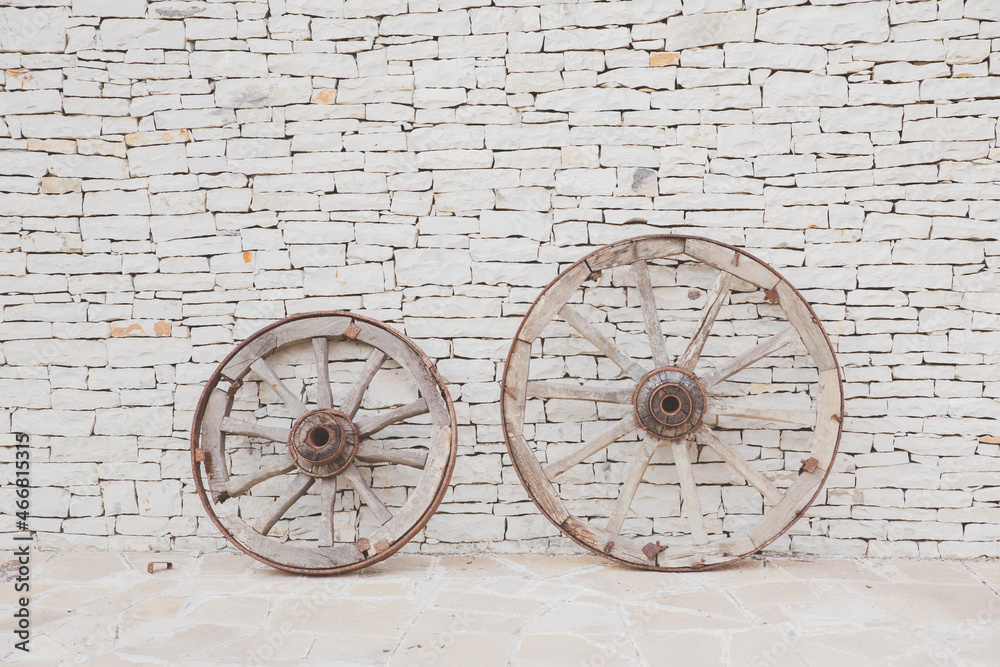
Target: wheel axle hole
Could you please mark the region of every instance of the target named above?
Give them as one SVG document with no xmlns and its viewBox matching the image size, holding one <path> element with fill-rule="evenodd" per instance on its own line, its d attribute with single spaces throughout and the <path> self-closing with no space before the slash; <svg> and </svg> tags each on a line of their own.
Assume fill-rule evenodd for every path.
<svg viewBox="0 0 1000 667">
<path fill-rule="evenodd" d="M 308 432 L 307 437 L 309 444 L 318 449 L 324 447 L 330 440 L 330 433 L 325 427 L 315 427 Z"/>
<path fill-rule="evenodd" d="M 673 395 L 668 395 L 663 398 L 661 402 L 661 410 L 668 415 L 673 415 L 680 411 L 681 405 L 679 398 Z"/>
</svg>

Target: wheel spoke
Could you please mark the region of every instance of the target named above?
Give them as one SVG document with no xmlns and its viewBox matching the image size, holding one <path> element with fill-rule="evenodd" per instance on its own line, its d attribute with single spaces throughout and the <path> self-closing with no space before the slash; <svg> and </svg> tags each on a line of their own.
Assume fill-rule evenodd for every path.
<svg viewBox="0 0 1000 667">
<path fill-rule="evenodd" d="M 588 321 L 577 311 L 569 305 L 565 305 L 560 309 L 559 313 L 567 323 L 591 343 L 635 381 L 639 381 L 645 376 L 647 372 L 611 341 L 598 331 L 596 327 Z"/>
<path fill-rule="evenodd" d="M 710 415 L 780 422 L 812 427 L 816 425 L 816 414 L 810 410 L 758 408 L 752 408 L 729 401 L 721 400 L 714 400 L 710 405 Z"/>
<path fill-rule="evenodd" d="M 631 404 L 635 386 L 629 388 L 619 389 L 556 382 L 530 381 L 527 384 L 527 396 L 533 398 L 551 398 L 575 400 L 583 400 L 622 404 Z"/>
<path fill-rule="evenodd" d="M 340 410 L 349 417 L 353 418 L 360 406 L 366 390 L 374 377 L 388 356 L 382 351 L 376 348 L 370 354 L 357 381 L 341 403 Z"/>
<path fill-rule="evenodd" d="M 759 491 L 768 500 L 775 506 L 784 498 L 784 494 L 759 472 L 753 468 L 732 448 L 724 442 L 707 426 L 702 424 L 695 432 L 702 440 L 710 448 L 742 477 Z"/>
<path fill-rule="evenodd" d="M 348 482 L 358 494 L 360 498 L 369 508 L 374 514 L 376 519 L 380 525 L 384 524 L 392 518 L 392 515 L 383 503 L 364 479 L 360 472 L 354 464 L 350 464 L 342 474 Z"/>
<path fill-rule="evenodd" d="M 633 412 L 593 438 L 585 443 L 578 449 L 567 456 L 543 468 L 545 475 L 551 480 L 563 474 L 572 467 L 609 446 L 621 438 L 636 430 L 639 426 L 637 418 Z"/>
<path fill-rule="evenodd" d="M 307 409 L 301 400 L 294 393 L 289 390 L 263 358 L 257 358 L 249 367 L 262 378 L 269 383 L 292 413 L 295 418 L 305 413 Z"/>
<path fill-rule="evenodd" d="M 369 442 L 365 442 L 360 445 L 356 455 L 357 459 L 365 462 L 378 463 L 390 463 L 408 466 L 422 470 L 426 465 L 428 455 L 426 451 L 411 449 L 388 449 L 374 445 Z"/>
<path fill-rule="evenodd" d="M 307 492 L 316 479 L 300 471 L 283 493 L 268 509 L 255 524 L 254 528 L 262 535 L 267 535 L 270 530 L 292 505 Z"/>
<path fill-rule="evenodd" d="M 701 314 L 697 328 L 680 360 L 677 365 L 685 370 L 693 371 L 697 364 L 717 316 L 731 290 L 732 275 L 722 270 L 708 298 L 707 303 Z"/>
<path fill-rule="evenodd" d="M 655 299 L 646 261 L 639 260 L 631 265 L 638 292 L 647 334 L 649 339 L 654 362 L 657 367 L 662 367 L 670 365 L 669 355 L 666 348 L 666 344 L 655 303 Z"/>
<path fill-rule="evenodd" d="M 702 387 L 707 390 L 742 370 L 750 366 L 759 360 L 798 339 L 798 333 L 794 328 L 789 327 L 773 335 L 736 357 L 706 373 L 701 379 Z"/>
<path fill-rule="evenodd" d="M 322 517 L 319 532 L 319 546 L 334 546 L 334 523 L 335 501 L 337 489 L 337 478 L 335 476 L 326 478 L 320 479 Z"/>
<path fill-rule="evenodd" d="M 409 418 L 427 413 L 429 409 L 425 400 L 421 399 L 397 408 L 358 420 L 356 424 L 362 438 L 370 436 L 387 427 Z"/>
<path fill-rule="evenodd" d="M 333 408 L 333 400 L 329 377 L 329 354 L 328 339 L 323 336 L 312 338 L 312 343 L 317 365 L 317 405 L 321 408 Z"/>
<path fill-rule="evenodd" d="M 638 451 L 630 464 L 625 482 L 620 492 L 615 507 L 607 525 L 607 529 L 610 533 L 619 534 L 640 482 L 645 471 L 661 440 L 646 432 Z"/>
<path fill-rule="evenodd" d="M 220 426 L 220 430 L 228 434 L 241 435 L 261 438 L 277 442 L 287 442 L 289 435 L 289 429 L 260 425 L 228 417 L 224 417 Z"/>
<path fill-rule="evenodd" d="M 252 473 L 233 477 L 226 483 L 225 492 L 230 497 L 240 496 L 254 486 L 268 479 L 287 473 L 294 469 L 295 465 L 286 453 L 275 462 L 267 465 Z"/>
<path fill-rule="evenodd" d="M 684 439 L 672 441 L 672 450 L 684 501 L 690 524 L 692 540 L 697 545 L 708 543 L 708 538 L 704 523 L 704 519 L 699 500 L 690 460 L 686 441 Z"/>
</svg>

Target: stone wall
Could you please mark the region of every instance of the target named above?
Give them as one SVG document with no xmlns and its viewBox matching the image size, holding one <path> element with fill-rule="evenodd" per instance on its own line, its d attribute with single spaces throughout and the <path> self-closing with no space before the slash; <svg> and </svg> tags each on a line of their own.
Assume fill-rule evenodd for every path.
<svg viewBox="0 0 1000 667">
<path fill-rule="evenodd" d="M 741 245 L 771 263 L 812 301 L 834 340 L 845 373 L 848 415 L 837 469 L 815 507 L 782 547 L 816 553 L 969 557 L 1000 554 L 1000 402 L 1000 194 L 996 139 L 1000 99 L 1000 3 L 990 0 L 861 1 L 835 0 L 648 0 L 566 3 L 512 0 L 283 0 L 260 2 L 56 0 L 50 8 L 0 7 L 0 289 L 1 303 L 0 429 L 33 434 L 33 527 L 43 548 L 215 549 L 221 542 L 192 492 L 187 437 L 201 384 L 237 341 L 279 317 L 310 310 L 348 308 L 390 322 L 416 339 L 448 380 L 460 419 L 460 454 L 453 491 L 414 548 L 558 549 L 568 547 L 528 501 L 506 459 L 497 405 L 503 357 L 526 306 L 559 270 L 601 244 L 640 233 L 680 231 Z M 5 512 L 0 529 L 15 529 Z"/>
</svg>

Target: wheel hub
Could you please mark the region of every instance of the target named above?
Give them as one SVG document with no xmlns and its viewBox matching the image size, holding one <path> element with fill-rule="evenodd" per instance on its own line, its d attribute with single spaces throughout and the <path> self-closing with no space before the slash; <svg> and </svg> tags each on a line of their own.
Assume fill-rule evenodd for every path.
<svg viewBox="0 0 1000 667">
<path fill-rule="evenodd" d="M 664 438 L 679 438 L 697 428 L 702 421 L 705 405 L 705 394 L 693 373 L 677 367 L 663 367 L 650 372 L 639 383 L 633 397 L 633 403 L 641 427 L 647 431 Z"/>
<path fill-rule="evenodd" d="M 289 453 L 294 463 L 302 472 L 314 477 L 329 477 L 339 474 L 353 461 L 360 437 L 357 428 L 348 416 L 336 410 L 321 408 L 306 413 L 297 419 L 291 429 L 288 444 Z"/>
</svg>

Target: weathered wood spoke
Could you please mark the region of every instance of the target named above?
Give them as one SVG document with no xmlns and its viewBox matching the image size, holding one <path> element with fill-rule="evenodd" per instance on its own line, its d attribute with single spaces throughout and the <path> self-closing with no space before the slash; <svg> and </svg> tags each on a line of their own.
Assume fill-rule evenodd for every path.
<svg viewBox="0 0 1000 667">
<path fill-rule="evenodd" d="M 273 526 L 282 518 L 289 508 L 305 494 L 315 481 L 315 478 L 299 472 L 281 495 L 264 513 L 255 524 L 254 528 L 262 535 L 266 536 Z"/>
<path fill-rule="evenodd" d="M 373 463 L 389 463 L 402 465 L 419 469 L 423 469 L 426 465 L 428 452 L 414 449 L 387 449 L 364 441 L 359 447 L 356 458 L 361 461 Z"/>
<path fill-rule="evenodd" d="M 707 390 L 783 347 L 799 339 L 797 331 L 791 326 L 782 331 L 769 337 L 748 350 L 717 367 L 713 368 L 701 378 L 702 387 Z"/>
<path fill-rule="evenodd" d="M 350 418 L 354 417 L 362 402 L 364 394 L 374 377 L 385 361 L 387 357 L 386 353 L 376 347 L 369 355 L 357 381 L 341 403 L 340 410 Z"/>
<path fill-rule="evenodd" d="M 690 525 L 692 541 L 697 545 L 708 543 L 708 536 L 704 524 L 704 520 L 687 446 L 687 442 L 683 440 L 674 440 L 671 445 L 682 494 Z"/>
<path fill-rule="evenodd" d="M 783 499 L 784 495 L 779 489 L 762 474 L 750 466 L 737 452 L 718 437 L 711 428 L 703 424 L 696 430 L 696 435 L 714 452 L 765 497 L 771 504 L 776 505 Z"/>
<path fill-rule="evenodd" d="M 418 400 L 400 407 L 358 420 L 356 425 L 362 437 L 367 437 L 376 433 L 389 426 L 419 415 L 426 414 L 429 410 L 425 399 Z"/>
<path fill-rule="evenodd" d="M 528 381 L 527 386 L 527 396 L 533 398 L 580 400 L 624 404 L 631 404 L 635 386 L 622 389 L 573 384 L 562 382 L 540 381 Z"/>
<path fill-rule="evenodd" d="M 731 291 L 732 275 L 722 270 L 708 298 L 699 320 L 697 327 L 685 351 L 677 364 L 679 367 L 692 372 L 697 364 L 705 344 L 720 310 Z"/>
<path fill-rule="evenodd" d="M 638 382 L 645 376 L 647 371 L 638 364 L 606 337 L 592 324 L 570 305 L 564 305 L 559 312 L 561 317 L 582 336 L 589 341 L 608 358 L 622 369 L 629 377 Z"/>
<path fill-rule="evenodd" d="M 258 484 L 262 482 L 295 469 L 295 465 L 287 454 L 277 460 L 262 467 L 257 472 L 231 477 L 226 484 L 225 491 L 231 497 L 239 496 Z"/>
<path fill-rule="evenodd" d="M 333 399 L 329 376 L 329 342 L 327 338 L 323 336 L 312 338 L 312 345 L 316 359 L 317 369 L 317 405 L 321 408 L 333 408 Z"/>
<path fill-rule="evenodd" d="M 357 467 L 352 464 L 341 474 L 353 488 L 363 502 L 367 505 L 374 515 L 379 524 L 384 524 L 392 518 L 392 515 L 381 500 L 370 486 L 364 479 Z"/>
<path fill-rule="evenodd" d="M 816 413 L 811 410 L 761 408 L 754 408 L 731 401 L 716 399 L 710 402 L 710 413 L 718 417 L 730 417 L 779 422 L 811 427 L 816 424 Z"/>
<path fill-rule="evenodd" d="M 644 473 L 661 440 L 652 434 L 646 433 L 637 452 L 630 463 L 625 481 L 619 493 L 618 499 L 607 526 L 608 533 L 619 534 Z"/>
<path fill-rule="evenodd" d="M 389 557 L 425 527 L 446 493 L 455 463 L 457 424 L 447 387 L 430 360 L 407 337 L 373 319 L 339 310 L 295 315 L 265 327 L 243 340 L 211 376 L 195 413 L 191 442 L 195 486 L 207 513 L 228 540 L 253 557 L 273 567 L 302 574 L 329 574 L 356 570 Z M 384 362 L 393 361 L 392 383 L 412 384 L 420 398 L 409 404 L 355 418 Z M 253 382 L 268 382 L 295 420 L 311 412 L 310 420 L 292 423 L 298 456 L 289 455 L 290 427 L 277 420 L 255 423 L 252 416 L 268 415 L 272 406 L 260 402 L 257 392 L 236 395 L 234 389 L 249 376 Z M 376 488 L 356 466 L 362 463 L 403 465 L 418 471 L 405 473 L 405 485 L 392 482 L 393 490 Z M 359 436 L 352 449 L 336 450 L 341 432 L 329 420 L 345 425 L 343 414 L 349 415 Z M 428 416 L 408 423 L 403 439 L 366 440 L 382 429 L 420 415 Z M 291 382 L 278 377 L 290 368 L 303 388 L 315 383 L 315 405 L 306 405 L 305 392 L 293 391 Z M 350 369 L 350 384 L 337 406 L 330 377 Z M 331 461 L 312 465 L 304 441 L 332 455 Z M 312 488 L 310 501 L 319 501 L 319 511 L 290 511 Z M 356 344 L 370 347 L 363 365 L 350 361 Z M 276 536 L 275 524 L 293 517 L 295 529 Z M 351 506 L 336 506 L 346 488 Z M 372 474 L 397 474 L 395 470 L 379 467 Z M 266 497 L 275 483 L 277 499 Z M 230 474 L 230 466 L 238 467 L 239 475 Z M 392 511 L 385 505 L 392 496 Z"/>
<path fill-rule="evenodd" d="M 321 522 L 319 532 L 319 546 L 333 546 L 335 542 L 334 537 L 334 526 L 335 504 L 337 489 L 337 477 L 324 478 L 320 480 L 321 500 Z"/>
<path fill-rule="evenodd" d="M 550 480 L 562 475 L 572 467 L 576 465 L 634 431 L 639 427 L 639 422 L 634 413 L 630 414 L 583 444 L 580 448 L 563 458 L 544 467 L 544 473 Z"/>
<path fill-rule="evenodd" d="M 231 418 L 232 417 L 224 417 L 221 423 L 221 431 L 228 434 L 240 435 L 265 439 L 277 442 L 287 442 L 289 435 L 289 429 L 285 428 L 265 426 Z"/>
<path fill-rule="evenodd" d="M 292 393 L 263 358 L 257 358 L 249 367 L 263 379 L 268 382 L 295 417 L 299 417 L 307 411 L 306 407 L 299 397 Z"/>
<path fill-rule="evenodd" d="M 633 275 L 635 279 L 638 292 L 647 335 L 650 344 L 655 367 L 663 367 L 670 365 L 670 358 L 666 348 L 666 344 L 655 303 L 655 298 L 646 261 L 641 260 L 631 264 Z"/>
</svg>

